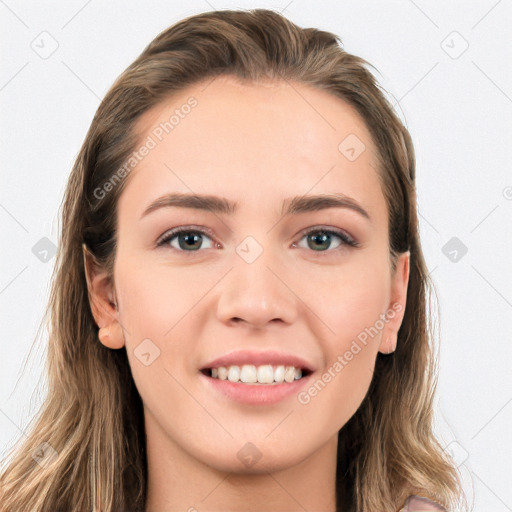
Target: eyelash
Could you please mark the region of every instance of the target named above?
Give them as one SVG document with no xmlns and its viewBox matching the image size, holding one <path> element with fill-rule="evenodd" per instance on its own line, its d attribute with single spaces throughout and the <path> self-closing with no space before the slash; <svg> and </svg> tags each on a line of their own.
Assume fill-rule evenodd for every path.
<svg viewBox="0 0 512 512">
<path fill-rule="evenodd" d="M 335 230 L 322 226 L 317 226 L 313 228 L 308 228 L 300 232 L 300 237 L 299 241 L 306 236 L 311 234 L 320 232 L 337 236 L 341 241 L 340 246 L 331 250 L 327 249 L 323 251 L 310 251 L 314 253 L 327 253 L 342 249 L 347 246 L 357 248 L 362 245 L 343 231 Z M 168 231 L 157 240 L 156 247 L 162 247 L 173 239 L 178 235 L 182 233 L 192 233 L 204 235 L 213 239 L 213 234 L 210 230 L 202 228 L 198 228 L 191 226 L 182 226 Z M 180 249 L 173 248 L 171 248 L 179 252 L 200 252 L 200 250 L 192 251 L 187 251 Z"/>
</svg>

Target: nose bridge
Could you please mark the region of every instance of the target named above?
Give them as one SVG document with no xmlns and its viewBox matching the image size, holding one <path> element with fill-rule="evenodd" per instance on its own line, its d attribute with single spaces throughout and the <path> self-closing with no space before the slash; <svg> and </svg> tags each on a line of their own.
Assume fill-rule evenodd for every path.
<svg viewBox="0 0 512 512">
<path fill-rule="evenodd" d="M 274 320 L 280 320 L 286 323 L 293 322 L 296 312 L 296 304 L 294 295 L 285 284 L 286 280 L 277 254 L 269 247 L 265 247 L 252 236 L 248 236 L 235 248 L 236 254 L 233 255 L 233 267 L 223 281 L 217 308 L 218 317 L 222 322 L 243 321 L 259 329 Z"/>
</svg>

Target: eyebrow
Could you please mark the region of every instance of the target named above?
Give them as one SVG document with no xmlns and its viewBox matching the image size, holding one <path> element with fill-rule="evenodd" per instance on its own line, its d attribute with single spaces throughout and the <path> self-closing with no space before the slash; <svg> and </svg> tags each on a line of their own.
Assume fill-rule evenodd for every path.
<svg viewBox="0 0 512 512">
<path fill-rule="evenodd" d="M 171 193 L 160 197 L 147 206 L 141 216 L 141 219 L 152 212 L 162 208 L 176 207 L 198 209 L 226 215 L 233 215 L 238 208 L 239 203 L 235 201 L 231 201 L 225 198 L 211 195 L 187 194 L 183 193 Z M 292 198 L 288 198 L 283 201 L 281 215 L 291 215 L 321 210 L 331 208 L 342 208 L 349 209 L 356 212 L 371 222 L 370 216 L 364 208 L 354 199 L 341 193 L 335 193 L 331 194 L 327 194 L 304 196 L 297 196 Z"/>
</svg>

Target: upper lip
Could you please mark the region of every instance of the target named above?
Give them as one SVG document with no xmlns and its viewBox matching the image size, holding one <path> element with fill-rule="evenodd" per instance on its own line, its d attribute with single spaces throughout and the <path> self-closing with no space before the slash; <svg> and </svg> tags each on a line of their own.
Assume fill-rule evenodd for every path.
<svg viewBox="0 0 512 512">
<path fill-rule="evenodd" d="M 265 364 L 291 366 L 312 372 L 314 371 L 313 365 L 304 359 L 296 355 L 274 350 L 268 351 L 238 350 L 221 356 L 209 362 L 202 367 L 201 370 L 216 368 L 222 366 L 227 367 L 235 365 L 239 366 L 248 365 L 254 365 L 256 366 Z"/>
</svg>

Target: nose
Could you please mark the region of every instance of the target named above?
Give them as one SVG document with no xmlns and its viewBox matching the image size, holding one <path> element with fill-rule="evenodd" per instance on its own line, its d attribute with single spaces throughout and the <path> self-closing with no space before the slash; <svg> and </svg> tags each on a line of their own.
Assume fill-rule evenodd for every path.
<svg viewBox="0 0 512 512">
<path fill-rule="evenodd" d="M 287 278 L 291 272 L 284 272 L 281 265 L 272 256 L 270 250 L 265 250 L 253 263 L 248 263 L 236 255 L 233 260 L 234 264 L 232 269 L 219 284 L 219 293 L 217 307 L 218 320 L 227 325 L 234 325 L 243 323 L 255 329 L 261 329 L 272 323 L 292 324 L 297 316 L 297 303 L 298 299 L 293 292 L 293 287 Z"/>
</svg>

